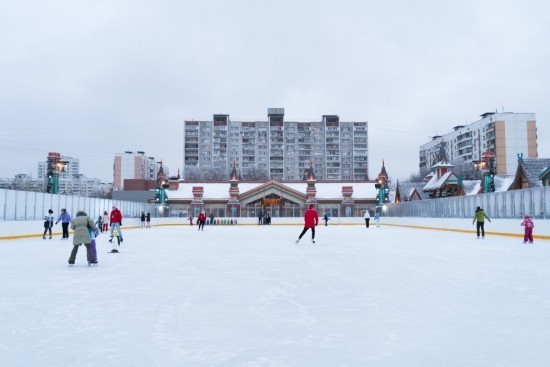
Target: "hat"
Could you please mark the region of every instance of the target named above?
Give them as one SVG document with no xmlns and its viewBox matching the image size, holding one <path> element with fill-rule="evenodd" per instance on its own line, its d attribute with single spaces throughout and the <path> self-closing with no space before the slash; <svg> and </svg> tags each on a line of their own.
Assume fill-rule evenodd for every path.
<svg viewBox="0 0 550 367">
<path fill-rule="evenodd" d="M 314 205 L 312 204 L 310 204 L 308 208 L 310 209 L 314 209 Z"/>
<path fill-rule="evenodd" d="M 524 218 L 527 219 L 531 217 L 527 214 L 525 214 Z"/>
</svg>

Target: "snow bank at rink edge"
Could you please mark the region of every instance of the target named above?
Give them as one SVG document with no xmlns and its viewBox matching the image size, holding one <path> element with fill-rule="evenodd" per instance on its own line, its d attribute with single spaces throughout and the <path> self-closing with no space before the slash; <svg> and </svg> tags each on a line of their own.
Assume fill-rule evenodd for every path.
<svg viewBox="0 0 550 367">
<path fill-rule="evenodd" d="M 475 233 L 475 225 L 472 225 L 472 219 L 442 218 L 419 218 L 381 217 L 382 226 L 402 226 L 423 228 L 427 230 L 448 230 L 453 231 Z M 11 240 L 20 238 L 41 237 L 43 232 L 43 221 L 0 221 L 0 240 Z M 485 229 L 487 235 L 498 235 L 522 237 L 524 228 L 520 226 L 521 220 L 517 219 L 495 219 L 491 222 L 486 222 Z M 535 239 L 550 240 L 550 220 L 534 220 L 535 225 L 534 234 Z M 178 226 L 189 226 L 189 220 L 182 218 L 154 218 L 150 223 L 154 227 L 177 225 Z M 350 218 L 331 218 L 328 225 L 365 225 L 364 219 L 359 217 Z M 302 218 L 272 218 L 272 225 L 293 225 L 300 226 L 304 223 Z M 139 229 L 140 223 L 138 218 L 123 219 L 123 230 Z M 257 225 L 257 218 L 237 218 L 238 225 Z M 54 236 L 61 236 L 61 223 L 54 225 L 53 232 Z M 321 217 L 319 225 L 325 225 Z M 375 220 L 371 219 L 372 226 Z"/>
</svg>

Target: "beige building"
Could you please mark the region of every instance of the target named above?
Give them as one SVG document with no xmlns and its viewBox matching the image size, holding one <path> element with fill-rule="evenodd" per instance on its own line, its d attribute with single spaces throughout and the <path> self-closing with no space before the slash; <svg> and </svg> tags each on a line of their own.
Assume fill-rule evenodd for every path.
<svg viewBox="0 0 550 367">
<path fill-rule="evenodd" d="M 470 162 L 481 160 L 482 154 L 486 152 L 495 153 L 496 173 L 504 175 L 513 175 L 517 169 L 517 154 L 522 154 L 527 158 L 538 158 L 536 118 L 534 113 L 489 112 L 481 115 L 481 119 L 470 124 L 455 126 L 452 132 L 445 135 L 437 135 L 432 137 L 430 142 L 420 146 L 419 153 L 419 173 L 426 174 L 437 161 L 439 150 L 443 147 L 449 162 L 465 161 Z"/>
</svg>

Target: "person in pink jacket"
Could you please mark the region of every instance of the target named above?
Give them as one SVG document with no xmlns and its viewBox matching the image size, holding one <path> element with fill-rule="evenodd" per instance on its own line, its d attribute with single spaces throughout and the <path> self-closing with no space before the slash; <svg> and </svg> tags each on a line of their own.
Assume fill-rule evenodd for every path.
<svg viewBox="0 0 550 367">
<path fill-rule="evenodd" d="M 525 227 L 524 232 L 524 239 L 523 243 L 526 244 L 528 240 L 531 245 L 533 242 L 533 232 L 534 224 L 529 215 L 525 215 L 523 221 L 520 225 Z"/>
</svg>

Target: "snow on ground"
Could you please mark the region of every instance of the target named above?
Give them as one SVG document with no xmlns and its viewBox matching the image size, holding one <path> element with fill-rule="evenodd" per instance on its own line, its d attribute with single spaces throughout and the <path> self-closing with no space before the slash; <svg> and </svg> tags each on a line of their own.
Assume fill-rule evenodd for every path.
<svg viewBox="0 0 550 367">
<path fill-rule="evenodd" d="M 548 366 L 550 361 L 545 342 L 550 339 L 550 251 L 547 240 L 524 246 L 518 238 L 494 237 L 478 240 L 471 234 L 393 227 L 334 226 L 318 227 L 317 244 L 311 245 L 309 232 L 297 247 L 294 242 L 302 228 L 295 226 L 217 226 L 197 233 L 196 226 L 125 230 L 121 254 L 110 254 L 106 235 L 98 239 L 99 267 L 86 267 L 83 248 L 79 251 L 76 267 L 66 266 L 72 244 L 61 240 L 24 239 L 0 242 L 0 353 L 2 366 L 300 366 L 484 366 Z"/>
</svg>

